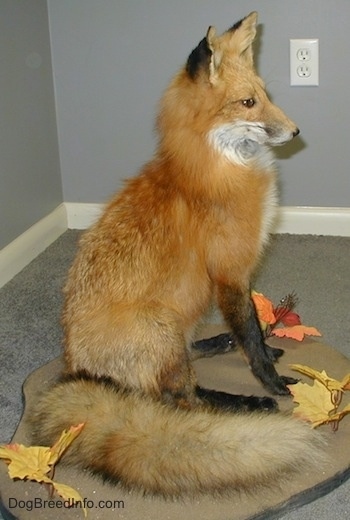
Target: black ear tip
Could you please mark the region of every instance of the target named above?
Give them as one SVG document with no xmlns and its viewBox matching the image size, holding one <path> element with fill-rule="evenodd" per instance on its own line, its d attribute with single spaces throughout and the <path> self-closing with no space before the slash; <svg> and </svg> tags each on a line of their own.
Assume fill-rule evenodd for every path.
<svg viewBox="0 0 350 520">
<path fill-rule="evenodd" d="M 244 19 L 242 19 L 240 20 L 233 25 L 228 29 L 228 32 L 233 32 L 237 30 L 242 24 Z"/>
<path fill-rule="evenodd" d="M 200 42 L 196 48 L 192 51 L 187 61 L 186 70 L 190 77 L 193 79 L 196 77 L 200 70 L 204 68 L 208 69 L 212 53 L 208 45 L 207 39 L 205 36 Z"/>
<path fill-rule="evenodd" d="M 232 31 L 233 32 L 240 28 L 241 25 L 249 18 L 251 18 L 254 24 L 255 23 L 256 25 L 258 17 L 258 13 L 255 11 L 254 11 L 249 14 L 249 15 L 235 23 L 228 31 Z"/>
</svg>

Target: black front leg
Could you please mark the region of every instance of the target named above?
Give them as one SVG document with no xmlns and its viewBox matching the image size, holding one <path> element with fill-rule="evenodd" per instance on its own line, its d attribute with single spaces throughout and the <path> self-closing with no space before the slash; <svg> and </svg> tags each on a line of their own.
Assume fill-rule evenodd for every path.
<svg viewBox="0 0 350 520">
<path fill-rule="evenodd" d="M 256 378 L 258 378 L 267 389 L 274 394 L 282 395 L 286 395 L 290 393 L 286 385 L 290 384 L 294 384 L 298 381 L 293 378 L 278 375 L 273 364 L 274 358 L 266 347 L 253 302 L 251 299 L 249 291 L 245 291 L 225 285 L 219 287 L 218 300 L 219 305 L 227 322 L 230 326 L 237 341 L 242 347 L 252 371 Z"/>
</svg>

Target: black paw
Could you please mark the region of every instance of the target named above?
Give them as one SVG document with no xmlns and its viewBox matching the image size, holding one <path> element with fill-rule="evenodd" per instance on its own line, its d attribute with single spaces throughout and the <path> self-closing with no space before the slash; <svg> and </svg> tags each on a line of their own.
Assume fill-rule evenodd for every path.
<svg viewBox="0 0 350 520">
<path fill-rule="evenodd" d="M 280 376 L 272 382 L 269 383 L 268 387 L 271 392 L 272 393 L 276 395 L 290 395 L 290 391 L 287 387 L 287 385 L 295 384 L 299 381 L 298 380 L 294 378 L 286 376 Z"/>
<path fill-rule="evenodd" d="M 269 359 L 274 363 L 284 354 L 284 350 L 279 348 L 272 347 L 268 345 L 265 344 L 266 352 L 267 354 Z"/>
<path fill-rule="evenodd" d="M 286 385 L 292 385 L 297 384 L 300 380 L 292 377 L 286 376 L 281 376 Z"/>
</svg>

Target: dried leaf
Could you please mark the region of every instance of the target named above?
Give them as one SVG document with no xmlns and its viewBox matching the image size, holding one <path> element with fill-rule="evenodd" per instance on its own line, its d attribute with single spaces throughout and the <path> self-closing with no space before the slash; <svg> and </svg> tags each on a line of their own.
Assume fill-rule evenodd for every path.
<svg viewBox="0 0 350 520">
<path fill-rule="evenodd" d="M 83 505 L 83 499 L 79 493 L 73 488 L 64 484 L 59 483 L 55 482 L 52 482 L 53 486 L 56 491 L 64 500 L 69 501 L 69 503 L 73 505 L 78 503 L 76 502 L 81 502 Z M 85 507 L 81 507 L 83 508 L 85 518 L 87 515 L 87 511 Z"/>
<path fill-rule="evenodd" d="M 343 390 L 350 390 L 350 373 L 343 378 L 342 383 Z"/>
<path fill-rule="evenodd" d="M 69 429 L 64 431 L 52 448 L 39 446 L 33 446 L 27 447 L 21 444 L 12 444 L 0 446 L 0 458 L 4 459 L 8 466 L 8 470 L 10 478 L 28 479 L 42 483 L 43 482 L 52 485 L 61 496 L 72 501 L 83 501 L 78 492 L 68 486 L 54 482 L 48 475 L 52 468 L 67 448 L 79 434 L 85 424 L 80 424 L 77 426 L 73 426 Z M 88 512 L 84 509 L 85 517 Z"/>
<path fill-rule="evenodd" d="M 50 464 L 56 463 L 64 452 L 78 435 L 79 435 L 81 431 L 84 426 L 84 423 L 78 424 L 80 425 L 70 427 L 68 430 L 64 430 L 61 435 L 57 442 L 50 449 L 51 455 L 50 460 Z"/>
<path fill-rule="evenodd" d="M 272 330 L 272 334 L 273 334 L 280 338 L 285 337 L 297 340 L 298 341 L 302 341 L 306 335 L 311 336 L 321 336 L 321 333 L 317 329 L 313 327 L 309 327 L 302 325 L 296 325 L 291 327 L 277 328 Z"/>
<path fill-rule="evenodd" d="M 310 367 L 296 364 L 291 364 L 290 368 L 310 377 L 314 380 L 314 385 L 310 386 L 304 383 L 288 386 L 296 402 L 300 404 L 293 412 L 295 415 L 311 422 L 314 428 L 322 424 L 331 423 L 334 431 L 337 430 L 339 421 L 346 415 L 350 413 L 350 405 L 346 406 L 342 411 L 337 411 L 342 399 L 342 395 L 350 382 L 350 374 L 348 374 L 340 381 L 331 378 L 324 370 L 320 372 Z"/>
<path fill-rule="evenodd" d="M 28 478 L 40 482 L 44 480 L 46 475 L 50 470 L 50 449 L 46 447 L 29 447 L 19 444 L 12 444 L 0 447 L 0 458 L 6 459 L 8 463 L 8 470 L 10 478 L 18 478 L 23 479 Z"/>
<path fill-rule="evenodd" d="M 343 391 L 345 386 L 350 379 L 350 373 L 341 381 L 336 380 L 327 375 L 325 371 L 320 372 L 307 366 L 296 364 L 290 364 L 290 368 L 319 381 L 321 383 L 331 392 L 336 391 Z"/>
<path fill-rule="evenodd" d="M 262 294 L 252 290 L 252 299 L 254 303 L 258 316 L 260 322 L 264 331 L 268 324 L 271 325 L 275 323 L 276 319 L 273 310 L 273 305 L 271 301 Z"/>
<path fill-rule="evenodd" d="M 350 404 L 349 404 L 340 412 L 338 412 L 331 416 L 329 421 L 327 422 L 331 422 L 335 421 L 338 422 L 346 415 L 350 413 Z"/>
<path fill-rule="evenodd" d="M 323 384 L 316 380 L 315 379 L 313 386 L 300 382 L 294 385 L 287 385 L 293 397 L 293 401 L 299 404 L 293 411 L 294 415 L 304 420 L 311 422 L 313 428 L 325 423 L 330 422 L 330 416 L 335 409 L 333 402 L 332 404 L 331 394 Z"/>
</svg>

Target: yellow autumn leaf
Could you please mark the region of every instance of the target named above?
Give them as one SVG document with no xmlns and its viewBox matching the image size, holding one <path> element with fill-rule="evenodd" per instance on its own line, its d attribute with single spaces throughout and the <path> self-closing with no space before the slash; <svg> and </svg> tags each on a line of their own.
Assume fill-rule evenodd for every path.
<svg viewBox="0 0 350 520">
<path fill-rule="evenodd" d="M 330 421 L 330 416 L 335 409 L 335 407 L 331 399 L 331 394 L 323 384 L 316 380 L 315 379 L 313 386 L 300 382 L 294 385 L 287 385 L 293 397 L 293 401 L 299 405 L 292 411 L 294 415 L 304 420 L 311 422 L 313 428 Z"/>
<path fill-rule="evenodd" d="M 343 409 L 343 410 L 332 415 L 331 416 L 328 422 L 332 422 L 334 421 L 338 422 L 346 415 L 350 413 L 350 404 Z"/>
<path fill-rule="evenodd" d="M 0 459 L 4 459 L 8 466 L 8 471 L 11 478 L 27 479 L 52 485 L 60 495 L 66 499 L 74 501 L 83 501 L 78 492 L 66 485 L 55 482 L 47 475 L 66 449 L 80 433 L 85 423 L 83 423 L 65 430 L 52 448 L 39 446 L 33 446 L 27 447 L 21 444 L 12 444 L 0 446 Z M 87 514 L 84 507 L 84 514 Z"/>
<path fill-rule="evenodd" d="M 69 503 L 73 505 L 80 501 L 83 505 L 83 499 L 79 493 L 73 488 L 64 484 L 55 482 L 52 482 L 52 484 L 57 493 L 65 500 L 70 502 Z M 82 507 L 84 514 L 85 518 L 87 515 L 87 511 L 85 507 Z"/>
<path fill-rule="evenodd" d="M 18 478 L 23 479 L 27 478 L 41 482 L 50 469 L 50 450 L 46 447 L 29 447 L 19 444 L 8 444 L 10 445 L 0 447 L 0 458 L 7 459 L 8 463 L 8 470 L 10 478 Z"/>
<path fill-rule="evenodd" d="M 297 341 L 301 341 L 304 339 L 305 335 L 310 336 L 321 336 L 322 334 L 315 328 L 302 325 L 295 325 L 295 326 L 280 328 L 274 328 L 271 333 L 279 337 L 285 337 L 297 340 Z"/>
<path fill-rule="evenodd" d="M 319 381 L 321 383 L 331 392 L 336 391 L 343 391 L 344 387 L 347 383 L 350 378 L 350 373 L 341 381 L 332 378 L 324 371 L 320 372 L 307 366 L 296 364 L 289 365 L 290 368 Z"/>
<path fill-rule="evenodd" d="M 343 378 L 341 383 L 343 388 L 343 390 L 350 390 L 350 373 Z"/>
<path fill-rule="evenodd" d="M 50 464 L 54 464 L 61 456 L 73 441 L 80 433 L 84 426 L 84 422 L 76 426 L 71 426 L 68 430 L 64 430 L 61 435 L 57 442 L 50 449 Z"/>
</svg>

